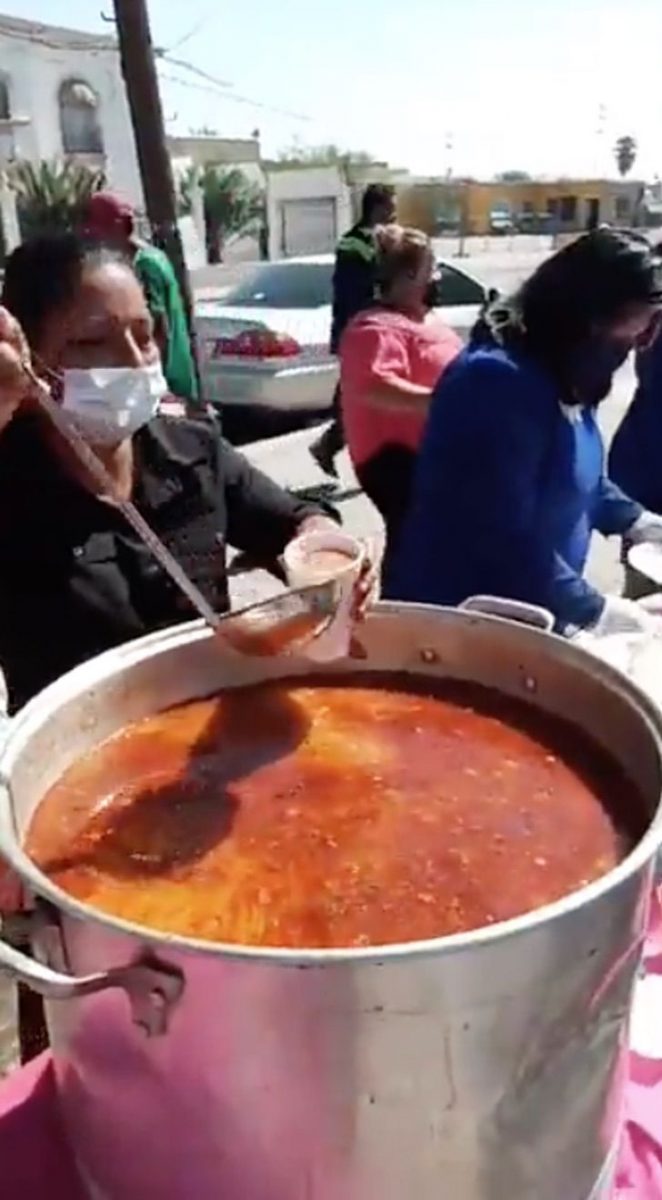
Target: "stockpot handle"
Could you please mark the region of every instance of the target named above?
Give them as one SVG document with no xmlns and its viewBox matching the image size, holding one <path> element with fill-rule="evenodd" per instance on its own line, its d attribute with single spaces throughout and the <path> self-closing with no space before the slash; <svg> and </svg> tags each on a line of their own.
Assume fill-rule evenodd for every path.
<svg viewBox="0 0 662 1200">
<path fill-rule="evenodd" d="M 0 975 L 5 974 L 49 1000 L 71 1000 L 114 988 L 121 988 L 127 994 L 134 1023 L 149 1036 L 164 1034 L 167 1030 L 171 1013 L 184 990 L 184 980 L 181 972 L 159 962 L 148 960 L 140 961 L 92 975 L 76 977 L 58 972 L 34 959 L 0 937 Z M 1 932 L 10 936 L 12 924 L 20 931 L 21 940 L 28 936 L 34 924 L 44 918 L 38 907 L 34 912 L 4 919 Z M 8 714 L 8 699 L 5 679 L 0 667 L 0 749 L 10 735 L 12 722 Z"/>
<path fill-rule="evenodd" d="M 550 634 L 554 627 L 554 618 L 548 610 L 538 606 L 505 598 L 486 595 L 477 595 L 469 598 L 458 605 L 459 610 L 482 615 L 498 617 L 529 626 Z"/>
<path fill-rule="evenodd" d="M 59 1001 L 76 999 L 113 988 L 120 988 L 127 994 L 134 1023 L 150 1037 L 166 1033 L 172 1011 L 182 994 L 184 987 L 184 978 L 180 971 L 155 960 L 144 960 L 91 975 L 75 977 L 54 970 L 0 939 L 0 974 L 6 974 L 46 999 Z M 21 917 L 21 921 L 24 926 L 27 920 Z"/>
</svg>

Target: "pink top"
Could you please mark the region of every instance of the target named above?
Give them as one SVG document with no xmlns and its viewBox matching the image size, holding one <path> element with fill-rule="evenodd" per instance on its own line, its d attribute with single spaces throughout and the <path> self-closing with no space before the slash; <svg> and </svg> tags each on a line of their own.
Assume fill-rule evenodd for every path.
<svg viewBox="0 0 662 1200">
<path fill-rule="evenodd" d="M 368 401 L 373 383 L 387 375 L 394 375 L 425 387 L 434 387 L 446 367 L 462 349 L 461 339 L 435 315 L 430 313 L 424 321 L 417 321 L 399 312 L 385 308 L 375 308 L 362 313 L 352 320 L 343 334 L 340 347 L 341 399 L 346 438 L 352 460 L 355 465 L 361 465 L 376 454 L 385 444 L 394 443 L 417 450 L 426 419 L 421 411 L 397 412 L 379 408 Z"/>
</svg>

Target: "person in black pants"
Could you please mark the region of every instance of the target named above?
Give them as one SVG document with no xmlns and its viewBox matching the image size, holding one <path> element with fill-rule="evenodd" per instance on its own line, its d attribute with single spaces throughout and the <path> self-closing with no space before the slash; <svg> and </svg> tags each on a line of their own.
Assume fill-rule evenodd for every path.
<svg viewBox="0 0 662 1200">
<path fill-rule="evenodd" d="M 337 354 L 342 333 L 350 320 L 359 312 L 373 304 L 376 293 L 376 250 L 374 234 L 377 227 L 391 222 L 395 216 L 394 189 L 389 185 L 375 183 L 368 186 L 362 198 L 361 219 L 340 240 L 337 247 L 333 284 L 333 307 L 330 349 L 333 354 Z M 340 385 L 336 385 L 332 403 L 332 420 L 319 439 L 311 445 L 311 454 L 325 474 L 337 477 L 335 459 L 345 445 L 340 399 Z"/>
</svg>

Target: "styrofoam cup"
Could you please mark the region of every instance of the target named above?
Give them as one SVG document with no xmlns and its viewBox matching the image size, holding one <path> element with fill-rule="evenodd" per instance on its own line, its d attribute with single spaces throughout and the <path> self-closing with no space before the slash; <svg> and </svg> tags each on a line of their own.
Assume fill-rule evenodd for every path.
<svg viewBox="0 0 662 1200">
<path fill-rule="evenodd" d="M 284 562 L 288 584 L 295 589 L 332 578 L 340 580 L 340 593 L 337 610 L 328 628 L 303 649 L 305 656 L 316 662 L 328 662 L 348 655 L 352 633 L 352 613 L 355 587 L 365 561 L 366 551 L 362 543 L 340 530 L 322 530 L 303 534 L 289 544 L 285 551 Z M 315 566 L 315 559 L 324 552 L 334 552 L 347 557 L 347 565 L 343 566 L 342 562 L 327 564 L 328 571 L 318 562 Z"/>
</svg>

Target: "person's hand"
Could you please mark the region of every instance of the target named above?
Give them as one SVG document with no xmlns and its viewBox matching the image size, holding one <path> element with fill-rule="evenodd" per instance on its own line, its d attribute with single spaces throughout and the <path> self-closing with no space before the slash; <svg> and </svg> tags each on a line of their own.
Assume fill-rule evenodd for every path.
<svg viewBox="0 0 662 1200">
<path fill-rule="evenodd" d="M 0 431 L 8 425 L 17 410 L 32 392 L 32 385 L 24 366 L 30 364 L 30 355 L 26 339 L 20 326 L 7 310 L 0 306 Z"/>
<path fill-rule="evenodd" d="M 607 596 L 602 614 L 595 624 L 581 633 L 578 638 L 604 638 L 624 634 L 653 634 L 660 626 L 660 621 L 639 602 L 616 596 Z"/>
<path fill-rule="evenodd" d="M 370 544 L 365 542 L 365 557 L 362 564 L 360 573 L 355 585 L 353 600 L 352 617 L 354 622 L 359 623 L 364 620 L 370 608 L 379 598 L 379 584 L 380 580 L 379 567 Z"/>
<path fill-rule="evenodd" d="M 628 675 L 632 675 L 632 647 L 638 644 L 648 645 L 662 629 L 662 620 L 644 609 L 640 603 L 616 596 L 608 596 L 601 616 L 593 626 L 579 631 L 573 638 L 573 642 L 596 657 L 621 669 Z"/>
<path fill-rule="evenodd" d="M 616 596 L 607 596 L 604 609 L 598 621 L 588 632 L 598 637 L 606 637 L 621 634 L 649 634 L 655 632 L 658 623 L 653 615 L 647 611 L 639 602 Z"/>
<path fill-rule="evenodd" d="M 659 699 L 660 659 L 662 644 L 662 616 L 646 610 L 641 603 L 618 597 L 607 597 L 605 609 L 599 621 L 595 626 L 581 631 L 573 640 L 580 647 L 603 662 L 615 667 L 637 683 L 651 697 Z"/>
<path fill-rule="evenodd" d="M 359 623 L 364 620 L 369 609 L 379 599 L 379 564 L 373 548 L 368 541 L 363 542 L 365 549 L 365 555 L 358 578 L 355 585 L 352 612 L 352 621 Z M 299 527 L 296 534 L 297 538 L 312 533 L 330 533 L 337 534 L 342 531 L 335 520 L 322 514 L 307 517 Z"/>
<path fill-rule="evenodd" d="M 644 511 L 625 534 L 625 540 L 628 546 L 644 543 L 662 544 L 662 517 L 650 511 Z"/>
</svg>

